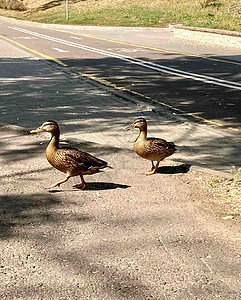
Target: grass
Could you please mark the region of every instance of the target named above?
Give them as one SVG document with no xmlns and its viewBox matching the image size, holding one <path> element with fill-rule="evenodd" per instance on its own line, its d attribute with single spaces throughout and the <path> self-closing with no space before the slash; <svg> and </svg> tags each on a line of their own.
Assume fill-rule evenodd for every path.
<svg viewBox="0 0 241 300">
<path fill-rule="evenodd" d="M 129 26 L 136 27 L 134 26 L 154 27 L 159 26 L 161 27 L 166 25 L 167 23 L 166 17 L 164 12 L 160 10 L 143 10 L 143 8 L 137 7 L 122 9 L 99 9 L 95 11 L 89 10 L 82 12 L 78 12 L 74 11 L 70 13 L 70 20 L 67 21 L 65 17 L 65 11 L 60 11 L 57 13 L 53 13 L 47 16 L 39 14 L 39 15 L 35 20 L 39 22 L 55 23 L 68 24 L 74 24 L 106 26 Z"/>
<path fill-rule="evenodd" d="M 69 5 L 69 21 L 65 17 L 65 4 L 64 2 L 59 6 L 42 11 L 29 10 L 26 12 L 20 12 L 0 10 L 0 15 L 3 15 L 33 21 L 48 23 L 73 24 L 104 26 L 116 26 L 164 27 L 171 23 L 182 23 L 183 25 L 200 27 L 215 28 L 237 31 L 241 31 L 241 14 L 228 14 L 228 7 L 234 4 L 225 0 L 216 0 L 212 1 L 208 0 L 184 0 L 180 1 L 176 0 L 154 0 L 150 1 L 142 0 L 83 0 Z M 34 5 L 38 6 L 38 1 L 36 0 Z M 30 0 L 25 0 L 26 6 Z"/>
</svg>

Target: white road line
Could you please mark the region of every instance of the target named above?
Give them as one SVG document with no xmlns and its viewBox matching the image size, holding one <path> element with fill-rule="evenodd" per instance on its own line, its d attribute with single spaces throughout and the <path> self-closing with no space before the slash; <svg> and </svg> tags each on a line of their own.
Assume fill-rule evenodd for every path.
<svg viewBox="0 0 241 300">
<path fill-rule="evenodd" d="M 35 36 L 48 40 L 58 43 L 81 49 L 87 51 L 96 53 L 115 58 L 153 70 L 164 73 L 169 74 L 180 77 L 186 78 L 211 84 L 225 87 L 238 90 L 241 90 L 241 84 L 237 82 L 233 82 L 209 76 L 197 74 L 176 69 L 157 64 L 150 62 L 142 60 L 103 50 L 72 42 L 65 40 L 34 32 L 24 29 L 16 27 L 8 27 L 14 30 L 26 33 Z"/>
<path fill-rule="evenodd" d="M 71 37 L 72 39 L 83 40 L 83 38 L 72 36 Z"/>
<path fill-rule="evenodd" d="M 67 53 L 71 51 L 61 49 L 59 48 L 52 48 L 52 49 L 62 53 Z"/>
<path fill-rule="evenodd" d="M 18 36 L 20 37 L 16 37 L 19 39 L 38 39 L 34 37 Z"/>
</svg>

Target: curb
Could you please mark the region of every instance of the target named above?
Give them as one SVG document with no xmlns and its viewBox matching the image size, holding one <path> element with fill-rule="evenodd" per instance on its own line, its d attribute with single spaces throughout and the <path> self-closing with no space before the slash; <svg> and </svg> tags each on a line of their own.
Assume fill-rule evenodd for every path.
<svg viewBox="0 0 241 300">
<path fill-rule="evenodd" d="M 218 45 L 220 46 L 241 49 L 241 34 L 240 32 L 215 29 L 192 27 L 184 26 L 179 24 L 177 25 L 169 25 L 169 30 L 173 32 L 175 38 L 185 39 L 187 40 L 200 42 L 210 44 Z"/>
</svg>

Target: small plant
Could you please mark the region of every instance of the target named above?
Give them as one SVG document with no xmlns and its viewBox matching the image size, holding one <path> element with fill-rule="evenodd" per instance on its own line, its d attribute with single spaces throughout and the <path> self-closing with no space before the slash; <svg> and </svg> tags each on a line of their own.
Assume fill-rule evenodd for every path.
<svg viewBox="0 0 241 300">
<path fill-rule="evenodd" d="M 221 181 L 222 180 L 216 177 L 212 176 L 211 178 L 207 180 L 208 187 L 212 189 L 216 187 L 217 185 L 217 183 L 218 185 Z"/>
<path fill-rule="evenodd" d="M 236 166 L 232 166 L 231 173 L 233 175 L 232 184 L 234 185 L 238 183 L 238 181 L 240 181 L 241 170 L 240 166 L 238 169 Z"/>
</svg>

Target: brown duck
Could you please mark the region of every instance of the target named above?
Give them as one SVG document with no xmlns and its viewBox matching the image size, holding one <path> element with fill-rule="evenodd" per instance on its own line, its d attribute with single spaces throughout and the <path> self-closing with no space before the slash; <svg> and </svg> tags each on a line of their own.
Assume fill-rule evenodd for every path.
<svg viewBox="0 0 241 300">
<path fill-rule="evenodd" d="M 50 120 L 43 123 L 38 129 L 30 131 L 30 133 L 48 132 L 51 133 L 51 138 L 49 143 L 46 149 L 46 156 L 48 161 L 53 167 L 66 174 L 66 178 L 58 182 L 47 187 L 49 189 L 53 188 L 67 181 L 71 177 L 79 175 L 82 183 L 74 186 L 77 188 L 84 189 L 86 184 L 84 180 L 83 175 L 91 175 L 100 172 L 100 170 L 107 167 L 111 168 L 108 163 L 85 152 L 83 152 L 75 148 L 66 147 L 60 148 L 59 143 L 60 131 L 57 122 Z"/>
<path fill-rule="evenodd" d="M 176 150 L 174 143 L 170 142 L 167 142 L 166 140 L 158 138 L 147 138 L 147 123 L 145 119 L 143 118 L 137 118 L 132 125 L 126 128 L 128 130 L 136 128 L 140 129 L 140 133 L 133 145 L 133 147 L 136 153 L 140 156 L 146 159 L 151 160 L 152 164 L 152 166 L 151 170 L 147 171 L 145 175 L 151 175 L 155 173 L 159 165 L 160 161 L 173 154 Z M 154 165 L 154 161 L 157 161 L 156 165 Z"/>
</svg>

